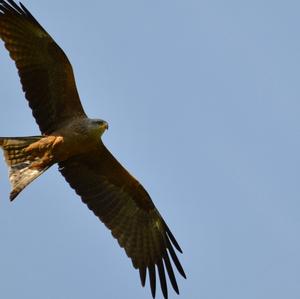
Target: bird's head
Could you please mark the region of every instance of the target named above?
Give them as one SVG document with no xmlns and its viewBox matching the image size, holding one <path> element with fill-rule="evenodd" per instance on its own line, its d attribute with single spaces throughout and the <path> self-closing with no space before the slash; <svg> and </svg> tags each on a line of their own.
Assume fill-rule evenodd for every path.
<svg viewBox="0 0 300 299">
<path fill-rule="evenodd" d="M 93 129 L 98 136 L 99 133 L 101 137 L 102 136 L 106 129 L 107 131 L 108 127 L 108 123 L 106 121 L 99 119 L 93 119 L 91 120 L 91 124 L 93 128 Z"/>
<path fill-rule="evenodd" d="M 107 128 L 109 127 L 107 122 L 103 120 L 99 119 L 95 119 L 94 122 L 95 124 L 98 128 L 101 135 L 105 132 L 105 130 L 109 129 Z"/>
</svg>

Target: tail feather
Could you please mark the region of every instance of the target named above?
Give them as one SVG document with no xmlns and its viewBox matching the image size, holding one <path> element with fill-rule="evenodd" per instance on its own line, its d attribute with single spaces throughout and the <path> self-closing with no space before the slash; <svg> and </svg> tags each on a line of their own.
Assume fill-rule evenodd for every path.
<svg viewBox="0 0 300 299">
<path fill-rule="evenodd" d="M 26 147 L 35 142 L 41 139 L 41 136 L 34 136 L 30 137 L 0 137 L 0 146 L 3 150 L 6 163 L 10 166 L 26 161 L 28 158 L 28 154 L 23 151 Z"/>
<path fill-rule="evenodd" d="M 24 150 L 33 143 L 39 141 L 43 136 L 33 136 L 31 137 L 0 137 L 0 146 L 3 150 L 5 159 L 9 169 L 9 178 L 12 188 L 10 195 L 10 200 L 15 199 L 18 194 L 29 184 L 35 179 L 48 169 L 52 164 L 46 165 L 39 163 L 40 157 L 32 155 Z"/>
</svg>

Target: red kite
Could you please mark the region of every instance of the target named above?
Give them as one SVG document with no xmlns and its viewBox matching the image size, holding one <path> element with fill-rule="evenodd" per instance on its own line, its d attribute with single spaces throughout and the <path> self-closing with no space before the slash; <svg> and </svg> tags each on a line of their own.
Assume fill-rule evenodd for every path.
<svg viewBox="0 0 300 299">
<path fill-rule="evenodd" d="M 11 201 L 29 184 L 50 167 L 57 163 L 60 171 L 70 185 L 93 212 L 110 230 L 131 259 L 134 267 L 139 270 L 141 282 L 144 287 L 148 271 L 152 295 L 155 298 L 156 286 L 156 275 L 158 274 L 164 299 L 168 297 L 166 277 L 166 271 L 175 292 L 179 294 L 178 287 L 172 266 L 171 259 L 181 275 L 186 277 L 183 269 L 176 255 L 174 248 L 182 252 L 175 238 L 153 203 L 148 193 L 143 187 L 110 153 L 101 140 L 101 136 L 108 127 L 107 121 L 88 118 L 83 109 L 77 90 L 71 64 L 61 48 L 56 43 L 46 31 L 22 4 L 17 5 L 13 0 L 0 0 L 0 36 L 16 65 L 25 95 L 42 135 L 30 137 L 0 138 L 0 145 L 4 152 L 6 162 L 9 169 L 9 177 L 12 187 L 10 197 Z"/>
</svg>

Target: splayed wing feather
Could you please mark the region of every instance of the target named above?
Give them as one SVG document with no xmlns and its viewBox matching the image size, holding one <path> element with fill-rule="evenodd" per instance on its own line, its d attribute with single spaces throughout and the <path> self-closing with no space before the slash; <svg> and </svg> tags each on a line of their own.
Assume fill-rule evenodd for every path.
<svg viewBox="0 0 300 299">
<path fill-rule="evenodd" d="M 151 264 L 148 266 L 150 281 L 151 292 L 154 299 L 155 298 L 156 290 L 156 278 L 155 265 Z"/>
<path fill-rule="evenodd" d="M 168 293 L 166 279 L 165 275 L 165 271 L 162 260 L 159 260 L 157 264 L 158 268 L 159 276 L 161 285 L 161 289 L 163 294 L 165 298 L 168 298 Z"/>
<path fill-rule="evenodd" d="M 146 268 L 144 267 L 140 267 L 139 270 L 140 275 L 141 283 L 143 287 L 145 286 L 146 278 Z"/>
<path fill-rule="evenodd" d="M 164 261 L 169 277 L 171 283 L 173 288 L 178 295 L 179 293 L 179 289 L 177 283 L 172 266 L 167 252 L 165 252 L 163 257 Z"/>
<path fill-rule="evenodd" d="M 167 247 L 174 263 L 179 273 L 185 278 L 186 278 L 186 275 L 182 267 L 174 250 L 168 238 L 167 240 L 166 238 L 167 242 Z"/>
</svg>

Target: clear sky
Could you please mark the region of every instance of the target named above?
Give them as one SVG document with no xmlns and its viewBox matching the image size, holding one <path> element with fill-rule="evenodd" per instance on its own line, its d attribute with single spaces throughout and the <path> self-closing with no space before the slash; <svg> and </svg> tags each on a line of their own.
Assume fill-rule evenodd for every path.
<svg viewBox="0 0 300 299">
<path fill-rule="evenodd" d="M 193 0 L 59 1 L 23 0 L 25 4 L 65 51 L 73 65 L 82 102 L 89 116 L 106 119 L 111 126 L 103 138 L 105 143 L 124 166 L 142 182 L 185 252 L 180 257 L 188 277 L 187 281 L 177 276 L 181 292 L 180 298 L 170 290 L 170 298 L 207 299 L 266 299 L 300 299 L 300 83 L 300 5 L 299 1 L 254 0 L 250 1 Z M 11 204 L 8 199 L 10 189 L 4 160 L 0 166 L 0 298 L 11 299 L 84 299 L 151 298 L 149 286 L 144 289 L 140 286 L 138 273 L 110 233 L 86 207 L 67 184 L 54 166 L 31 185 Z M 23 95 L 15 67 L 1 43 L 0 54 L 0 136 L 34 135 L 39 133 Z"/>
</svg>

